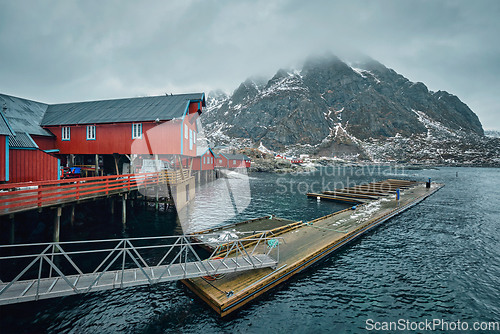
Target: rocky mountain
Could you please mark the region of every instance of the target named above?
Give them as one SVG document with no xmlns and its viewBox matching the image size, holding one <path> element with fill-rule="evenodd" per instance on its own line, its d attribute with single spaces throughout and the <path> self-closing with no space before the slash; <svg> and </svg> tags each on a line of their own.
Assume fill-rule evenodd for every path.
<svg viewBox="0 0 500 334">
<path fill-rule="evenodd" d="M 351 63 L 344 62 L 334 55 L 310 58 L 299 71 L 281 69 L 267 82 L 247 79 L 231 95 L 219 92 L 209 94 L 207 111 L 201 119 L 207 138 L 215 145 L 227 145 L 235 147 L 257 147 L 261 145 L 273 151 L 291 154 L 307 153 L 323 156 L 335 156 L 358 160 L 442 163 L 472 163 L 491 164 L 500 163 L 500 140 L 485 136 L 481 123 L 475 113 L 457 97 L 444 91 L 431 92 L 422 82 L 415 83 L 372 59 Z"/>
</svg>

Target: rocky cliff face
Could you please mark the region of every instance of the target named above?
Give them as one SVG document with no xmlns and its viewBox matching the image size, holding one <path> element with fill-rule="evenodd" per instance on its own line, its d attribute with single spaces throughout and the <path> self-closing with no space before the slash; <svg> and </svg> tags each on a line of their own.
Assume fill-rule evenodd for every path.
<svg viewBox="0 0 500 334">
<path fill-rule="evenodd" d="M 486 143 L 481 146 L 497 149 L 500 145 L 494 141 L 488 142 L 478 117 L 459 98 L 444 91 L 432 92 L 422 83 L 415 83 L 372 59 L 350 64 L 345 63 L 335 56 L 310 58 L 300 72 L 280 69 L 265 85 L 249 79 L 241 84 L 232 94 L 212 93 L 208 95 L 208 108 L 201 120 L 208 138 L 216 145 L 229 145 L 237 147 L 262 145 L 274 151 L 296 154 L 305 153 L 329 156 L 348 156 L 363 160 L 400 160 L 411 161 L 421 159 L 424 155 L 431 161 L 437 162 L 446 160 L 443 155 L 432 154 L 433 150 L 447 150 L 443 143 L 461 147 L 457 142 Z M 431 154 L 417 154 L 424 145 Z M 455 150 L 448 160 L 458 161 L 456 155 L 459 150 Z"/>
</svg>

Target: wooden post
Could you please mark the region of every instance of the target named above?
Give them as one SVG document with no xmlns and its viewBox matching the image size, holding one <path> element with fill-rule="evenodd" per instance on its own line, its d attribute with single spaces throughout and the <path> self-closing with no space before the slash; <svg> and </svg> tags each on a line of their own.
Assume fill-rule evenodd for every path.
<svg viewBox="0 0 500 334">
<path fill-rule="evenodd" d="M 119 171 L 117 157 L 114 153 L 113 156 L 115 164 L 116 171 L 116 175 L 119 175 Z M 119 161 L 119 156 L 118 159 Z"/>
<path fill-rule="evenodd" d="M 56 210 L 54 220 L 54 226 L 53 241 L 55 242 L 59 242 L 60 238 L 60 219 L 62 211 L 62 207 L 57 207 Z"/>
<path fill-rule="evenodd" d="M 124 194 L 122 198 L 122 224 L 126 225 L 126 208 L 127 194 Z"/>
<path fill-rule="evenodd" d="M 192 173 L 192 168 L 194 159 L 192 158 L 191 158 L 188 175 L 188 177 L 191 177 Z M 201 164 L 201 161 L 200 162 Z"/>
<path fill-rule="evenodd" d="M 75 209 L 76 205 L 74 204 L 72 204 L 71 207 L 71 212 L 70 219 L 71 227 L 75 226 L 74 225 L 75 217 Z"/>
<path fill-rule="evenodd" d="M 15 216 L 14 214 L 10 214 L 9 216 L 11 223 L 10 240 L 10 244 L 14 244 L 15 238 Z"/>
<path fill-rule="evenodd" d="M 158 210 L 159 204 L 159 186 L 157 186 L 159 185 L 155 186 L 155 209 Z"/>
<path fill-rule="evenodd" d="M 184 180 L 184 169 L 182 164 L 182 160 L 181 156 L 177 156 L 178 158 L 180 168 L 181 174 L 181 179 Z"/>
<path fill-rule="evenodd" d="M 110 207 L 111 215 L 114 215 L 114 205 L 115 201 L 113 196 L 111 199 Z"/>
<path fill-rule="evenodd" d="M 95 176 L 99 176 L 99 155 L 97 154 L 95 154 Z"/>
</svg>

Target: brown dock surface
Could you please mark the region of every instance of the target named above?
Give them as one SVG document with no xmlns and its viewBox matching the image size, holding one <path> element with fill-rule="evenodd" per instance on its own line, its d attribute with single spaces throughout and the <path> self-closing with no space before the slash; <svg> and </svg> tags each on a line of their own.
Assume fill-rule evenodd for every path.
<svg viewBox="0 0 500 334">
<path fill-rule="evenodd" d="M 413 206 L 445 185 L 432 183 L 431 188 L 426 188 L 425 183 L 410 183 L 406 181 L 399 185 L 408 185 L 412 187 L 401 191 L 399 204 L 394 194 L 365 204 L 358 205 L 356 210 L 347 209 L 319 218 L 307 223 L 303 223 L 280 234 L 284 242 L 279 244 L 279 262 L 276 269 L 267 268 L 238 273 L 231 273 L 220 279 L 209 281 L 203 278 L 195 278 L 182 281 L 218 313 L 224 316 L 238 309 L 277 285 L 303 270 L 359 236 L 390 218 Z"/>
</svg>

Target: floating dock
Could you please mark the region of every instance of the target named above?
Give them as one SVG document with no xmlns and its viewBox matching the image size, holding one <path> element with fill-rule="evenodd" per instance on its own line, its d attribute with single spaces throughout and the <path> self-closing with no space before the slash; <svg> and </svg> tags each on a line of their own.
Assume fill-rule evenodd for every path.
<svg viewBox="0 0 500 334">
<path fill-rule="evenodd" d="M 276 269 L 264 268 L 238 273 L 230 273 L 212 280 L 204 278 L 196 278 L 181 280 L 186 285 L 220 315 L 225 316 L 237 310 L 274 287 L 317 262 L 343 246 L 396 215 L 415 205 L 438 190 L 445 185 L 433 183 L 428 188 L 425 183 L 419 182 L 399 180 L 387 180 L 376 184 L 370 184 L 365 188 L 374 189 L 386 196 L 357 205 L 355 209 L 349 208 L 314 220 L 306 223 L 297 222 L 281 225 L 279 235 L 283 242 L 278 245 L 272 243 L 261 247 L 279 247 L 279 261 Z M 247 222 L 243 225 L 247 229 L 252 230 L 252 222 Z M 400 189 L 400 200 L 396 200 L 396 189 Z M 230 228 L 238 231 L 238 225 Z M 344 188 L 343 192 L 353 193 Z"/>
</svg>

